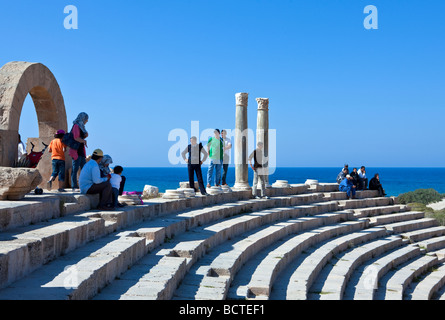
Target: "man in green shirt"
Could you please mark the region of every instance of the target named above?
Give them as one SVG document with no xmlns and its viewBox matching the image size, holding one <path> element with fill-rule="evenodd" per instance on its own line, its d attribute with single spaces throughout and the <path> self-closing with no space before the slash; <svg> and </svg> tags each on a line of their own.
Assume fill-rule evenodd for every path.
<svg viewBox="0 0 445 320">
<path fill-rule="evenodd" d="M 207 144 L 207 148 L 209 155 L 210 160 L 210 164 L 207 175 L 207 187 L 210 187 L 213 176 L 213 172 L 215 171 L 215 185 L 220 187 L 221 175 L 221 171 L 223 160 L 223 142 L 220 136 L 220 130 L 215 128 L 214 134 L 215 136 L 210 138 Z"/>
</svg>

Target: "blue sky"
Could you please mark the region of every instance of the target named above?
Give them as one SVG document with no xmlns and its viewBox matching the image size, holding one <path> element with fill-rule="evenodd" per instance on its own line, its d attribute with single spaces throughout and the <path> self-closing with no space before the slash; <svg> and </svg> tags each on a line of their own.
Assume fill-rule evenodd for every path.
<svg viewBox="0 0 445 320">
<path fill-rule="evenodd" d="M 126 166 L 169 166 L 168 152 L 175 142 L 168 140 L 169 132 L 178 127 L 190 132 L 191 121 L 199 121 L 200 130 L 211 128 L 235 128 L 235 92 L 249 92 L 248 122 L 250 128 L 256 129 L 256 97 L 270 98 L 270 128 L 277 131 L 277 166 L 324 166 L 341 167 L 344 163 L 374 167 L 403 166 L 444 166 L 443 121 L 445 114 L 445 52 L 443 15 L 445 11 L 445 1 L 311 0 L 302 1 L 290 0 L 215 0 L 73 1 L 10 1 L 0 0 L 0 27 L 2 35 L 1 65 L 11 61 L 42 62 L 53 72 L 61 88 L 70 125 L 79 112 L 84 111 L 90 115 L 88 153 L 99 147 L 114 158 L 114 163 Z M 38 135 L 37 119 L 29 96 L 24 104 L 19 130 L 24 138 Z M 78 30 L 66 30 L 63 26 L 65 5 L 75 5 L 78 10 Z M 363 11 L 368 4 L 378 8 L 378 30 L 366 30 L 362 24 L 366 16 Z"/>
</svg>

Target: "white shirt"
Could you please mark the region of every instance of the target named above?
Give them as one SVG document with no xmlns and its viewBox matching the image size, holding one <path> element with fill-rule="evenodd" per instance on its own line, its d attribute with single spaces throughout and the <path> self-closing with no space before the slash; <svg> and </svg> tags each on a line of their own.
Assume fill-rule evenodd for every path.
<svg viewBox="0 0 445 320">
<path fill-rule="evenodd" d="M 230 149 L 232 145 L 231 142 L 231 140 L 227 138 L 223 139 L 224 141 L 224 153 L 226 156 L 230 156 L 231 154 L 231 149 Z M 230 148 L 226 150 L 225 148 L 230 146 Z"/>
<path fill-rule="evenodd" d="M 122 180 L 122 179 L 121 175 L 113 173 L 112 172 L 110 182 L 112 186 L 112 188 L 120 189 L 120 184 Z"/>
<path fill-rule="evenodd" d="M 367 178 L 366 177 L 366 173 L 363 173 L 360 169 L 358 172 L 359 177 L 363 179 Z"/>
<path fill-rule="evenodd" d="M 108 180 L 105 176 L 105 178 L 101 178 L 99 166 L 96 161 L 92 160 L 89 160 L 85 165 L 81 171 L 80 177 L 79 178 L 79 182 L 80 190 L 82 194 L 86 194 L 93 184 L 99 184 Z"/>
<path fill-rule="evenodd" d="M 23 142 L 19 142 L 18 147 L 18 159 L 19 159 L 26 153 L 26 149 L 24 144 Z"/>
</svg>

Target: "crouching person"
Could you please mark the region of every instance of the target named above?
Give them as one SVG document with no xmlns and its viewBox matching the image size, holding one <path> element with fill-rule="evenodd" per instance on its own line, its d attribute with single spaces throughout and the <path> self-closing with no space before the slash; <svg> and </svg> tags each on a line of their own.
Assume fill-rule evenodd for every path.
<svg viewBox="0 0 445 320">
<path fill-rule="evenodd" d="M 353 183 L 353 178 L 349 175 L 347 175 L 345 179 L 340 183 L 339 187 L 339 191 L 346 192 L 347 194 L 348 199 L 355 199 L 356 191 L 356 187 Z"/>
<path fill-rule="evenodd" d="M 113 210 L 112 201 L 112 187 L 109 181 L 111 177 L 109 174 L 107 177 L 102 178 L 100 173 L 99 164 L 103 157 L 103 153 L 101 149 L 96 149 L 93 153 L 90 162 L 89 160 L 82 170 L 79 178 L 80 190 L 82 194 L 100 194 L 100 200 L 98 208 L 100 210 Z"/>
</svg>

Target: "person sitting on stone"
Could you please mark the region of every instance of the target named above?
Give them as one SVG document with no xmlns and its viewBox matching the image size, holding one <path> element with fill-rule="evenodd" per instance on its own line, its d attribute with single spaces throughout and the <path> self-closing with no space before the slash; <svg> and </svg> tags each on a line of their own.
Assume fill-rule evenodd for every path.
<svg viewBox="0 0 445 320">
<path fill-rule="evenodd" d="M 101 149 L 96 149 L 93 153 L 90 161 L 87 162 L 82 170 L 79 178 L 80 190 L 81 194 L 100 194 L 100 200 L 98 208 L 100 210 L 113 210 L 112 201 L 112 187 L 109 181 L 112 175 L 108 175 L 107 177 L 102 178 L 100 174 L 99 164 L 103 157 L 103 153 Z"/>
<path fill-rule="evenodd" d="M 347 169 L 345 168 L 344 167 L 338 175 L 337 174 L 337 179 L 336 179 L 338 184 L 339 184 L 347 177 L 345 176 L 349 173 L 347 173 Z"/>
<path fill-rule="evenodd" d="M 356 192 L 356 188 L 353 184 L 352 181 L 352 177 L 349 175 L 347 175 L 345 179 L 340 183 L 339 187 L 339 191 L 346 192 L 348 199 L 355 199 Z"/>
<path fill-rule="evenodd" d="M 372 190 L 377 190 L 380 197 L 386 196 L 385 190 L 383 188 L 381 183 L 380 182 L 378 173 L 376 173 L 369 183 L 369 189 Z"/>
<path fill-rule="evenodd" d="M 365 166 L 361 166 L 360 170 L 358 172 L 359 177 L 358 184 L 358 190 L 366 190 L 368 187 L 368 180 L 366 176 L 366 171 Z"/>
<path fill-rule="evenodd" d="M 352 178 L 353 185 L 355 185 L 357 189 L 359 178 L 359 177 L 358 173 L 357 168 L 353 168 L 353 170 L 350 174 L 350 175 Z"/>
</svg>

